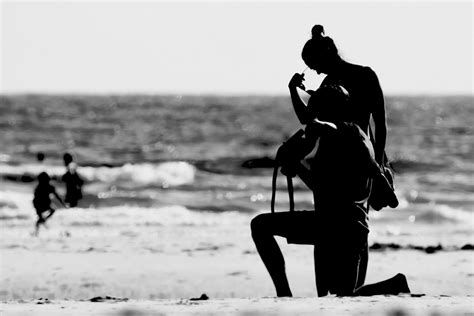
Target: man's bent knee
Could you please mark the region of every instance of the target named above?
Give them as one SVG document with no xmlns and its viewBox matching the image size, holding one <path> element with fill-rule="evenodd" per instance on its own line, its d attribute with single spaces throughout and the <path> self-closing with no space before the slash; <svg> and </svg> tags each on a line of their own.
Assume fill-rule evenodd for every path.
<svg viewBox="0 0 474 316">
<path fill-rule="evenodd" d="M 260 233 L 264 230 L 265 226 L 265 215 L 268 215 L 266 214 L 260 214 L 253 218 L 250 224 L 252 235 L 253 236 L 256 234 Z"/>
</svg>

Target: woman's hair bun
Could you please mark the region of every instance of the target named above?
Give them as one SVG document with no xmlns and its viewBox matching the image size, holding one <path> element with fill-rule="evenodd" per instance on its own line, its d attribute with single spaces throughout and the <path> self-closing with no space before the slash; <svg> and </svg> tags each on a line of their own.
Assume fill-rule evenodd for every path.
<svg viewBox="0 0 474 316">
<path fill-rule="evenodd" d="M 323 37 L 324 33 L 324 29 L 322 25 L 314 25 L 311 31 L 312 37 L 312 39 L 319 39 Z"/>
</svg>

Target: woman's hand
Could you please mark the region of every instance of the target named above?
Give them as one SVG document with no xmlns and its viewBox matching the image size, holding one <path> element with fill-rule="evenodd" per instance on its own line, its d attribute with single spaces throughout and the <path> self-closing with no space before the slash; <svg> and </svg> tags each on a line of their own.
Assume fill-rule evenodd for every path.
<svg viewBox="0 0 474 316">
<path fill-rule="evenodd" d="M 303 84 L 304 78 L 304 74 L 295 73 L 292 78 L 291 78 L 289 83 L 288 86 L 290 89 L 294 89 L 297 87 L 298 87 L 303 90 L 306 90 L 304 85 Z"/>
</svg>

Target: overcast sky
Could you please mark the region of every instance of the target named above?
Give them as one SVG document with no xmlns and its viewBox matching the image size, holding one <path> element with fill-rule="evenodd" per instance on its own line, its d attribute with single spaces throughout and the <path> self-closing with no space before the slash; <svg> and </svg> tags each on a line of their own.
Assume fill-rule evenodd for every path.
<svg viewBox="0 0 474 316">
<path fill-rule="evenodd" d="M 305 67 L 301 59 L 301 49 L 310 35 L 310 29 L 316 23 L 324 25 L 327 34 L 334 39 L 343 57 L 348 61 L 372 67 L 376 71 L 386 94 L 440 94 L 473 93 L 473 6 L 471 1 L 457 2 L 400 1 L 396 2 L 319 1 L 305 2 L 174 2 L 94 2 L 13 2 L 3 1 L 1 5 L 1 87 L 3 93 L 33 92 L 62 93 L 234 93 L 260 93 L 287 94 L 287 84 L 293 72 L 301 72 Z M 317 85 L 319 79 L 313 74 L 308 76 L 309 85 Z"/>
</svg>

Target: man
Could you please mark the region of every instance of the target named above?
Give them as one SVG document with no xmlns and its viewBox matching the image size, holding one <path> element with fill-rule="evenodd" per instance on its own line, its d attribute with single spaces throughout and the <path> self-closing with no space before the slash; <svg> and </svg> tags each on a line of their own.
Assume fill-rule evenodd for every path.
<svg viewBox="0 0 474 316">
<path fill-rule="evenodd" d="M 409 292 L 405 276 L 401 274 L 382 282 L 364 286 L 368 256 L 367 238 L 369 230 L 366 203 L 370 194 L 371 180 L 378 167 L 374 157 L 374 151 L 370 140 L 357 124 L 340 121 L 341 112 L 347 108 L 349 97 L 346 90 L 336 84 L 320 87 L 313 95 L 311 102 L 317 102 L 318 108 L 317 118 L 309 122 L 306 127 L 304 140 L 298 142 L 297 149 L 287 145 L 280 147 L 276 159 L 282 167 L 282 172 L 288 175 L 298 175 L 314 193 L 315 210 L 261 214 L 254 218 L 251 223 L 252 235 L 258 251 L 275 285 L 277 296 L 293 296 L 286 276 L 284 258 L 274 237 L 275 235 L 287 238 L 288 243 L 305 244 L 314 244 L 314 254 L 317 292 L 320 297 L 329 293 L 341 296 L 385 294 L 396 294 Z M 317 149 L 309 171 L 294 158 L 298 151 L 308 152 L 317 145 Z"/>
</svg>

